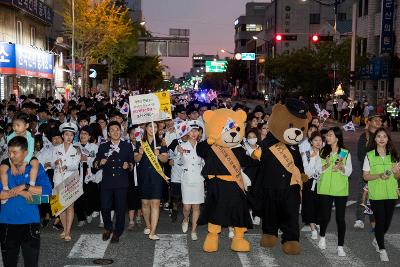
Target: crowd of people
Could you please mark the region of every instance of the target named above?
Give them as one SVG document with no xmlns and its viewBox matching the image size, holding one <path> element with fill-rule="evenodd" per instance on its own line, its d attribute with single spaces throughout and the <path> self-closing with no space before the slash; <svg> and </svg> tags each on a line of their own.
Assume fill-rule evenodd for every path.
<svg viewBox="0 0 400 267">
<path fill-rule="evenodd" d="M 73 234 L 73 220 L 77 218 L 77 227 L 84 227 L 99 216 L 99 227 L 104 228 L 102 239 L 117 243 L 125 228 L 126 212 L 128 212 L 128 232 L 140 226 L 150 240 L 158 240 L 157 227 L 161 208 L 169 210 L 171 221 L 176 223 L 182 212 L 182 233 L 190 232 L 192 241 L 198 240 L 197 227 L 207 188 L 207 181 L 201 173 L 205 161 L 196 152 L 197 144 L 205 140 L 204 122 L 202 116 L 205 110 L 223 108 L 244 110 L 248 114 L 243 147 L 251 151 L 261 146 L 269 133 L 268 123 L 270 107 L 257 106 L 252 110 L 241 104 L 233 105 L 230 99 L 224 100 L 216 98 L 205 103 L 193 98 L 182 103 L 181 99 L 172 97 L 174 118 L 169 120 L 132 125 L 124 108 L 129 92 L 112 99 L 100 94 L 66 101 L 50 98 L 37 99 L 34 95 L 15 97 L 3 101 L 0 110 L 3 116 L 0 122 L 0 146 L 2 163 L 0 167 L 1 184 L 0 239 L 4 261 L 11 266 L 17 261 L 16 244 L 11 244 L 2 236 L 12 234 L 20 238 L 20 244 L 27 242 L 22 233 L 31 229 L 51 225 L 60 232 L 59 238 L 69 243 Z M 344 246 L 346 229 L 345 219 L 347 198 L 349 194 L 349 178 L 353 169 L 351 155 L 344 143 L 342 129 L 338 127 L 326 128 L 318 117 L 314 117 L 309 125 L 306 137 L 299 145 L 305 173 L 309 178 L 303 187 L 301 211 L 303 223 L 311 228 L 311 239 L 318 240 L 319 249 L 326 249 L 326 230 L 330 220 L 332 208 L 334 204 L 338 238 L 338 256 L 345 256 Z M 382 116 L 369 109 L 365 130 L 359 139 L 357 157 L 363 170 L 359 185 L 360 195 L 355 228 L 364 228 L 365 211 L 369 211 L 375 237 L 373 244 L 383 261 L 388 261 L 383 235 L 388 231 L 398 196 L 399 157 L 388 130 L 382 126 Z M 25 205 L 24 198 L 32 200 L 34 194 L 51 194 L 51 190 L 72 175 L 78 175 L 82 181 L 83 195 L 57 217 L 53 217 L 49 203 L 39 205 L 40 215 L 35 213 L 28 219 L 21 213 L 11 217 L 20 211 L 33 210 L 32 205 Z M 22 246 L 25 261 L 38 258 L 39 247 L 29 248 Z M 243 169 L 253 185 L 257 175 L 258 166 Z M 10 225 L 24 223 L 28 230 Z M 260 218 L 252 216 L 253 224 L 260 224 Z M 234 233 L 231 229 L 228 236 L 233 237 Z M 20 204 L 25 208 L 15 210 Z M 46 172 L 49 179 L 46 183 Z"/>
</svg>

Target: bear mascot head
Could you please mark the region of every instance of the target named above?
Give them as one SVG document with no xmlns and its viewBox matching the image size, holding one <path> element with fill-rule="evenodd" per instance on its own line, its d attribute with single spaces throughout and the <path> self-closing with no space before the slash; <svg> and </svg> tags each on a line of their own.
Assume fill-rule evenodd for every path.
<svg viewBox="0 0 400 267">
<path fill-rule="evenodd" d="M 234 111 L 229 109 L 225 109 L 209 110 L 203 114 L 203 118 L 205 123 L 205 131 L 207 139 L 208 144 L 213 145 L 213 144 L 224 147 L 231 148 L 235 147 L 240 144 L 245 134 L 245 123 L 247 116 L 245 112 L 241 110 Z"/>
<path fill-rule="evenodd" d="M 268 121 L 268 126 L 271 134 L 278 140 L 283 143 L 290 145 L 296 145 L 303 140 L 308 130 L 308 123 L 311 121 L 312 117 L 306 106 L 302 101 L 292 98 L 288 98 L 284 105 L 279 103 L 275 104 L 272 110 L 272 113 Z"/>
</svg>

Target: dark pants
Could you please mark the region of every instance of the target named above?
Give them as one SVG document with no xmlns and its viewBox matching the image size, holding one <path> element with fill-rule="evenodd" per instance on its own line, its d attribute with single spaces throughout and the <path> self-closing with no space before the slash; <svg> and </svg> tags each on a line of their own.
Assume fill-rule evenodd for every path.
<svg viewBox="0 0 400 267">
<path fill-rule="evenodd" d="M 264 234 L 266 234 L 278 236 L 278 228 L 283 232 L 282 237 L 282 243 L 289 241 L 299 241 L 299 223 L 298 219 L 299 215 L 300 195 L 300 187 L 296 185 L 284 190 L 269 189 L 266 191 L 265 202 L 265 208 L 262 223 L 262 229 Z"/>
<path fill-rule="evenodd" d="M 323 237 L 325 236 L 326 230 L 331 218 L 332 206 L 333 202 L 335 203 L 336 213 L 336 220 L 338 236 L 338 246 L 344 246 L 345 231 L 346 233 L 345 213 L 347 200 L 347 196 L 342 197 L 323 195 L 319 195 L 320 211 L 320 220 L 321 218 L 320 227 L 320 236 Z"/>
<path fill-rule="evenodd" d="M 107 230 L 113 231 L 118 237 L 123 233 L 125 224 L 125 215 L 127 200 L 127 188 L 117 188 L 113 189 L 101 188 L 100 194 L 101 200 L 101 210 L 104 223 L 104 228 Z M 113 200 L 115 209 L 116 218 L 116 222 L 114 232 L 113 229 L 113 224 L 111 218 L 111 212 L 113 205 Z"/>
<path fill-rule="evenodd" d="M 314 179 L 309 179 L 308 181 L 303 184 L 302 197 L 302 208 L 301 210 L 302 220 L 305 224 L 316 223 L 314 224 L 319 224 L 318 216 L 319 212 L 318 207 L 319 209 L 318 201 L 318 197 L 316 185 L 314 191 L 311 191 L 311 189 Z"/>
<path fill-rule="evenodd" d="M 85 221 L 87 216 L 90 216 L 94 211 L 98 211 L 99 209 L 99 195 L 98 184 L 91 182 L 87 183 L 83 183 L 83 189 L 84 193 L 75 203 L 74 207 L 77 215 L 78 221 Z"/>
<path fill-rule="evenodd" d="M 376 223 L 374 233 L 380 250 L 381 249 L 385 249 L 384 240 L 384 235 L 388 230 L 391 223 L 392 218 L 397 200 L 370 200 L 372 210 L 374 214 Z"/>
<path fill-rule="evenodd" d="M 23 224 L 19 225 L 7 224 L 0 224 L 0 238 L 3 263 L 5 267 L 15 267 L 18 265 L 18 261 L 20 249 L 22 249 L 22 253 L 24 260 L 24 267 L 37 267 L 38 265 L 40 246 L 40 224 Z"/>
</svg>

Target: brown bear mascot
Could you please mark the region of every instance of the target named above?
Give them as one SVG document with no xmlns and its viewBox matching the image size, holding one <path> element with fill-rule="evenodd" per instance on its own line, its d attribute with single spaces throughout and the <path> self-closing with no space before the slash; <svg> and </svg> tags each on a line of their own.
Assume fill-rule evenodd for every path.
<svg viewBox="0 0 400 267">
<path fill-rule="evenodd" d="M 287 254 L 293 255 L 300 254 L 301 250 L 299 242 L 299 215 L 300 195 L 302 184 L 302 173 L 304 173 L 302 160 L 298 147 L 298 143 L 302 141 L 307 130 L 311 117 L 305 104 L 297 99 L 290 98 L 283 104 L 276 104 L 273 108 L 268 124 L 270 131 L 261 144 L 262 152 L 260 166 L 253 191 L 256 200 L 259 205 L 255 208 L 262 219 L 262 226 L 263 234 L 260 243 L 261 247 L 273 247 L 277 243 L 278 237 L 278 229 L 282 230 L 282 250 Z"/>
<path fill-rule="evenodd" d="M 206 111 L 203 116 L 205 123 L 205 127 L 207 140 L 199 143 L 196 148 L 197 154 L 204 159 L 205 163 L 202 172 L 207 181 L 207 193 L 203 210 L 199 219 L 199 225 L 204 224 L 208 224 L 208 234 L 204 242 L 203 249 L 206 252 L 214 252 L 218 250 L 219 236 L 222 227 L 226 227 L 230 226 L 234 227 L 234 237 L 231 244 L 231 250 L 239 252 L 248 252 L 250 249 L 249 241 L 245 240 L 244 235 L 248 228 L 252 228 L 252 224 L 245 189 L 245 183 L 242 175 L 241 168 L 247 166 L 257 166 L 258 161 L 246 155 L 246 151 L 240 144 L 243 140 L 245 123 L 247 115 L 243 110 L 234 111 L 227 109 L 219 109 L 214 111 L 210 110 Z"/>
</svg>

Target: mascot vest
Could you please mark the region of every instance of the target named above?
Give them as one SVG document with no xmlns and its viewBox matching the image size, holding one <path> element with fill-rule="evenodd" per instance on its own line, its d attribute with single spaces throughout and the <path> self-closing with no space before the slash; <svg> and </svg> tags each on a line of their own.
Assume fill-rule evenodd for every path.
<svg viewBox="0 0 400 267">
<path fill-rule="evenodd" d="M 376 200 L 397 199 L 398 197 L 397 191 L 398 183 L 394 176 L 393 172 L 392 175 L 386 180 L 380 179 L 376 179 L 368 182 L 368 192 L 370 200 Z M 378 174 L 383 173 L 392 169 L 393 161 L 392 163 L 391 155 L 387 155 L 383 158 L 376 154 L 375 150 L 368 152 L 367 155 L 370 166 L 370 174 Z"/>
<path fill-rule="evenodd" d="M 338 158 L 338 153 L 330 157 L 330 164 L 329 168 L 325 170 L 325 172 L 321 174 L 320 180 L 318 184 L 317 189 L 318 194 L 322 195 L 339 196 L 349 196 L 349 184 L 348 177 L 344 175 L 339 171 L 335 172 L 332 171 L 332 167 L 334 166 L 335 162 Z M 325 165 L 327 163 L 326 160 L 321 158 L 322 165 Z M 343 161 L 344 165 L 346 164 L 347 156 Z M 348 150 L 342 149 L 343 150 L 348 153 Z"/>
</svg>

